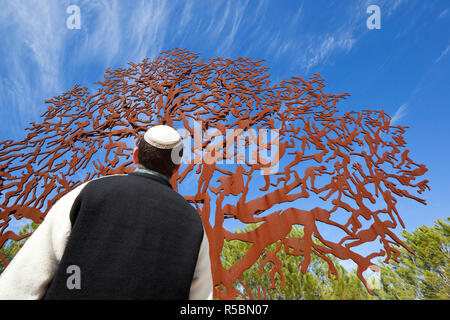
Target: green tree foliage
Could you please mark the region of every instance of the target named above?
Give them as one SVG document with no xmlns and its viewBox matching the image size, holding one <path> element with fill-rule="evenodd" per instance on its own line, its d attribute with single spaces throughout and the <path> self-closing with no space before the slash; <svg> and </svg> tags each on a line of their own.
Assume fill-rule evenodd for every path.
<svg viewBox="0 0 450 320">
<path fill-rule="evenodd" d="M 450 269 L 450 254 L 449 250 L 450 228 L 449 224 L 450 218 L 446 218 L 447 223 L 439 219 L 433 227 L 422 226 L 411 232 L 403 231 L 402 235 L 406 239 L 405 243 L 415 252 L 415 255 L 403 249 L 399 249 L 402 253 L 398 259 L 398 263 L 392 259 L 389 264 L 381 263 L 381 274 L 382 290 L 375 291 L 377 295 L 384 299 L 443 299 L 448 300 L 450 297 L 450 285 L 449 281 Z"/>
<path fill-rule="evenodd" d="M 282 245 L 276 256 L 283 262 L 282 271 L 285 281 L 285 288 L 281 291 L 281 278 L 274 268 L 274 263 L 269 263 L 262 265 L 267 253 L 272 252 L 280 245 L 280 241 L 270 245 L 254 265 L 244 272 L 239 282 L 234 283 L 244 293 L 245 297 L 264 298 L 264 294 L 270 299 L 284 299 L 307 300 L 324 299 L 333 300 L 337 299 L 348 300 L 377 299 L 443 299 L 448 300 L 450 296 L 450 285 L 449 281 L 450 265 L 449 261 L 450 217 L 445 222 L 439 219 L 432 227 L 422 226 L 411 232 L 403 231 L 402 234 L 407 245 L 414 250 L 415 255 L 400 247 L 401 254 L 398 258 L 398 263 L 391 259 L 388 264 L 380 261 L 381 288 L 373 290 L 376 296 L 370 295 L 354 271 L 349 271 L 340 265 L 336 258 L 332 256 L 328 256 L 335 264 L 339 277 L 328 277 L 328 264 L 322 259 L 312 254 L 310 265 L 306 274 L 301 274 L 299 265 L 302 260 L 302 256 L 294 256 L 286 254 Z M 232 240 L 224 244 L 221 258 L 223 266 L 228 269 L 236 262 L 244 257 L 251 244 L 242 241 Z M 27 239 L 15 242 L 10 241 L 1 250 L 7 259 L 12 259 Z M 19 236 L 33 232 L 39 225 L 32 223 L 27 225 L 20 231 Z M 288 236 L 292 238 L 301 238 L 303 234 L 302 228 L 294 226 Z M 244 229 L 235 232 L 246 232 L 256 228 L 257 224 L 249 225 Z M 275 278 L 276 284 L 275 288 L 268 290 L 271 286 L 271 275 Z M 3 264 L 0 260 L 0 275 L 4 268 Z"/>
<path fill-rule="evenodd" d="M 370 295 L 354 271 L 348 271 L 338 263 L 336 257 L 328 256 L 335 263 L 338 273 L 337 279 L 328 277 L 328 264 L 322 259 L 313 254 L 310 265 L 306 274 L 301 273 L 299 265 L 302 260 L 302 256 L 294 256 L 286 254 L 282 245 L 276 256 L 283 262 L 282 273 L 285 278 L 285 288 L 281 290 L 281 276 L 275 271 L 273 263 L 262 264 L 270 250 L 274 252 L 280 242 L 280 240 L 268 247 L 255 264 L 244 272 L 240 280 L 234 285 L 241 290 L 246 298 L 264 299 L 266 294 L 267 299 L 311 300 L 322 299 L 334 300 L 339 299 L 345 300 L 368 299 L 373 299 L 377 297 Z M 233 240 L 225 243 L 222 253 L 222 264 L 228 270 L 235 262 L 243 258 L 251 243 Z M 303 234 L 303 229 L 294 225 L 288 237 L 293 238 L 301 238 Z M 234 232 L 245 232 L 255 229 L 258 225 L 247 225 L 245 229 L 240 229 Z M 276 281 L 276 287 L 271 290 L 271 271 Z"/>
<path fill-rule="evenodd" d="M 11 261 L 23 245 L 28 238 L 28 237 L 24 239 L 19 241 L 12 241 L 10 240 L 0 249 L 3 254 L 5 258 Z M 25 225 L 18 235 L 20 236 L 31 233 L 40 225 L 33 222 L 32 223 Z M 0 259 L 0 274 L 4 271 L 5 267 L 4 263 Z"/>
</svg>

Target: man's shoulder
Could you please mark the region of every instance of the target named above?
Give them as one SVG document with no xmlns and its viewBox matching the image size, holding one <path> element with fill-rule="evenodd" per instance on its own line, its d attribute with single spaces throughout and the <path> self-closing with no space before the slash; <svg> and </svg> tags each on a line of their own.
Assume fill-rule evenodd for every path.
<svg viewBox="0 0 450 320">
<path fill-rule="evenodd" d="M 199 218 L 198 214 L 194 207 L 179 193 L 170 187 L 157 180 L 160 179 L 150 176 L 145 176 L 149 179 L 142 179 L 142 176 L 130 174 L 115 174 L 101 177 L 86 183 L 81 193 L 88 193 L 90 197 L 106 192 L 111 193 L 122 193 L 121 190 L 132 191 L 135 193 L 149 192 L 150 194 L 157 195 L 158 199 L 163 200 L 168 203 L 183 207 L 187 211 Z M 147 183 L 149 183 L 154 187 L 149 189 Z M 140 184 L 145 182 L 145 186 Z M 156 189 L 157 193 L 154 192 Z"/>
<path fill-rule="evenodd" d="M 111 191 L 111 189 L 127 188 L 131 183 L 129 179 L 127 174 L 116 174 L 112 175 L 102 176 L 83 183 L 81 189 L 78 193 L 80 195 L 84 195 L 88 193 L 90 194 L 100 192 L 103 190 L 107 191 Z"/>
<path fill-rule="evenodd" d="M 130 175 L 128 174 L 114 174 L 112 175 L 102 176 L 95 179 L 91 180 L 86 183 L 86 186 L 90 186 L 91 187 L 95 185 L 100 185 L 114 183 L 125 183 L 130 180 Z"/>
<path fill-rule="evenodd" d="M 110 192 L 116 189 L 118 193 L 123 193 L 136 192 L 140 194 L 150 192 L 154 195 L 156 190 L 158 197 L 169 197 L 175 200 L 179 200 L 187 205 L 194 210 L 184 198 L 169 185 L 160 178 L 145 174 L 146 175 L 128 174 L 115 174 L 101 177 L 90 181 L 84 187 L 82 192 L 87 193 L 94 193 L 103 191 Z"/>
</svg>

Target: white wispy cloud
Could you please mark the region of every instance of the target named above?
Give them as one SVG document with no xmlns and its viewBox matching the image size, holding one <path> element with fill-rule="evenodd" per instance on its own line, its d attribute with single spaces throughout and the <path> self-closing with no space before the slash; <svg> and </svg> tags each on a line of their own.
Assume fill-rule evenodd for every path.
<svg viewBox="0 0 450 320">
<path fill-rule="evenodd" d="M 61 85 L 64 74 L 61 67 L 62 63 L 62 57 L 65 47 L 65 8 L 61 10 L 57 0 L 31 2 L 18 0 L 9 2 L 7 6 L 2 6 L 2 13 L 0 13 L 0 26 L 2 41 L 2 73 L 0 81 L 0 92 L 2 92 L 2 103 L 1 108 L 8 108 L 9 117 L 16 120 L 12 126 L 23 129 L 24 124 L 42 113 L 44 104 L 43 100 L 55 94 L 61 90 Z"/>
<path fill-rule="evenodd" d="M 282 59 L 290 61 L 291 68 L 307 73 L 313 68 L 328 61 L 334 54 L 350 52 L 358 40 L 354 31 L 361 27 L 360 22 L 361 15 L 366 11 L 352 7 L 352 11 L 349 15 L 336 20 L 331 24 L 324 26 L 325 30 L 321 29 L 321 32 L 311 31 L 308 25 L 308 20 L 312 19 L 310 14 L 300 3 L 296 9 L 287 13 L 283 17 L 286 27 L 280 30 L 280 28 L 274 30 L 265 26 L 258 35 L 254 32 L 254 40 L 251 44 L 248 50 L 248 54 L 254 49 L 264 46 L 266 54 L 277 60 Z"/>
<path fill-rule="evenodd" d="M 240 1 L 237 3 L 234 2 L 234 6 L 233 21 L 231 27 L 231 29 L 227 35 L 219 48 L 218 52 L 224 53 L 225 52 L 230 50 L 234 42 L 234 40 L 241 24 L 243 18 L 244 18 L 246 9 L 248 4 L 248 0 L 241 4 Z"/>
<path fill-rule="evenodd" d="M 86 1 L 82 3 L 82 9 L 81 13 L 84 21 L 81 29 L 84 34 L 84 40 L 82 45 L 77 46 L 77 53 L 74 55 L 81 61 L 85 58 L 89 59 L 101 55 L 105 64 L 109 64 L 114 57 L 116 57 L 121 47 L 122 37 L 119 13 L 119 5 L 117 1 L 113 0 L 109 1 L 104 0 L 100 1 Z"/>
<path fill-rule="evenodd" d="M 296 26 L 299 22 L 302 15 L 303 9 L 303 4 L 302 2 L 299 8 L 298 8 L 293 17 L 290 18 L 289 25 L 288 23 L 289 28 L 292 28 Z"/>
<path fill-rule="evenodd" d="M 310 43 L 308 49 L 309 54 L 306 58 L 305 65 L 306 70 L 309 71 L 312 67 L 316 66 L 319 62 L 323 61 L 336 46 L 336 42 L 334 36 L 328 35 L 321 41 L 316 46 L 314 43 Z"/>
<path fill-rule="evenodd" d="M 282 38 L 282 32 L 278 31 L 272 36 L 271 40 L 267 46 L 267 52 L 271 53 L 275 59 L 277 59 L 290 50 L 294 47 L 295 47 L 295 41 L 292 39 L 286 39 Z"/>
<path fill-rule="evenodd" d="M 369 5 L 374 4 L 372 0 L 367 0 L 352 4 L 344 11 L 344 15 L 333 24 L 331 30 L 324 34 L 322 33 L 308 39 L 301 44 L 301 47 L 306 49 L 300 57 L 300 63 L 305 72 L 309 72 L 313 68 L 328 61 L 336 54 L 348 54 L 356 45 L 359 40 L 370 32 L 374 32 L 365 28 L 365 22 L 368 16 L 366 10 Z M 390 16 L 397 12 L 407 0 L 380 0 L 376 2 L 381 7 L 381 15 L 385 14 Z"/>
<path fill-rule="evenodd" d="M 393 14 L 394 12 L 401 4 L 407 2 L 404 0 L 399 0 L 391 1 L 393 0 L 388 0 L 388 5 L 387 10 L 388 8 L 388 14 L 389 16 Z"/>
<path fill-rule="evenodd" d="M 251 37 L 256 39 L 261 33 L 261 29 L 262 30 L 267 27 L 264 18 L 268 10 L 268 8 L 270 4 L 270 0 L 259 0 L 256 9 L 252 11 L 254 12 L 247 12 L 246 17 L 245 19 L 247 23 L 251 24 L 252 26 L 251 30 L 249 30 L 249 34 Z"/>
<path fill-rule="evenodd" d="M 84 44 L 78 48 L 77 56 L 80 64 L 85 60 L 89 60 L 94 57 L 103 62 L 105 68 L 116 63 L 122 64 L 131 61 L 139 61 L 146 57 L 154 57 L 159 54 L 163 46 L 169 23 L 169 15 L 171 11 L 167 1 L 153 1 L 149 2 L 144 0 L 134 1 L 132 7 L 125 7 L 126 3 L 116 0 L 105 0 L 101 1 L 85 1 L 82 6 L 83 14 L 89 17 L 89 22 L 83 25 L 85 36 Z"/>
<path fill-rule="evenodd" d="M 448 15 L 448 11 L 449 13 L 448 9 L 443 10 L 439 15 L 438 18 L 440 19 Z"/>
<path fill-rule="evenodd" d="M 360 38 L 364 36 L 367 32 L 365 27 L 366 11 L 367 7 L 370 3 L 370 1 L 358 2 L 347 7 L 340 14 L 340 18 L 335 20 L 327 25 L 327 31 L 318 34 L 314 33 L 309 37 L 303 40 L 298 46 L 301 53 L 298 59 L 301 69 L 308 74 L 314 67 L 328 62 L 335 54 L 348 54 L 355 46 Z M 307 12 L 303 15 L 307 16 Z"/>
<path fill-rule="evenodd" d="M 449 52 L 450 50 L 450 43 L 441 53 L 437 59 L 436 58 L 435 63 L 436 63 L 440 62 Z"/>
<path fill-rule="evenodd" d="M 132 7 L 126 2 L 116 0 L 80 1 L 75 2 L 81 9 L 81 30 L 69 30 L 65 24 L 69 14 L 65 11 L 71 3 L 57 0 L 35 1 L 16 0 L 6 3 L 0 12 L 0 32 L 2 47 L 0 51 L 2 55 L 0 85 L 2 117 L 6 115 L 11 119 L 16 119 L 17 132 L 20 133 L 29 121 L 35 121 L 46 108 L 44 100 L 71 88 L 73 79 L 80 69 L 85 65 L 95 63 L 100 72 L 114 65 L 124 65 L 131 61 L 139 61 L 146 57 L 153 58 L 162 51 L 169 23 L 169 16 L 172 12 L 171 1 L 134 1 Z M 182 21 L 185 25 L 188 21 Z"/>
<path fill-rule="evenodd" d="M 398 121 L 406 115 L 407 104 L 402 104 L 397 110 L 394 115 L 391 119 L 391 125 L 395 125 Z"/>
<path fill-rule="evenodd" d="M 125 28 L 123 36 L 127 38 L 127 48 L 131 48 L 133 49 L 128 58 L 138 61 L 146 57 L 154 57 L 159 54 L 163 47 L 169 23 L 169 15 L 171 9 L 166 1 L 156 1 L 150 2 L 143 0 L 141 0 L 131 14 L 132 20 L 131 18 L 127 28 Z"/>
<path fill-rule="evenodd" d="M 310 72 L 310 69 L 314 67 L 320 63 L 326 62 L 333 53 L 340 52 L 348 53 L 352 48 L 356 42 L 356 40 L 353 36 L 352 32 L 348 32 L 340 34 L 335 33 L 322 36 L 320 41 L 310 42 L 307 48 L 306 53 L 303 57 L 303 66 L 306 72 Z"/>
<path fill-rule="evenodd" d="M 179 34 L 183 33 L 188 25 L 188 23 L 192 20 L 193 16 L 193 14 L 194 0 L 186 0 L 184 5 L 179 24 L 178 34 Z"/>
<path fill-rule="evenodd" d="M 225 26 L 231 11 L 232 3 L 229 1 L 226 2 L 225 8 L 222 8 L 222 3 L 219 1 L 214 1 L 213 12 L 211 16 L 211 20 L 209 25 L 204 32 L 207 34 L 211 34 L 217 37 L 221 34 Z M 219 15 L 219 17 L 216 16 Z"/>
</svg>

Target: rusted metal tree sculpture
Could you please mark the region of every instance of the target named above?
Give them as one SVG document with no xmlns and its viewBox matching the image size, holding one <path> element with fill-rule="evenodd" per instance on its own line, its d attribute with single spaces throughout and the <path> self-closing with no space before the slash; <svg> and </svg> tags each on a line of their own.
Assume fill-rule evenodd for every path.
<svg viewBox="0 0 450 320">
<path fill-rule="evenodd" d="M 338 275 L 330 255 L 356 263 L 358 277 L 368 286 L 362 274 L 372 264 L 371 259 L 381 257 L 398 259 L 400 246 L 410 250 L 393 232 L 399 223 L 405 227 L 396 207 L 397 197 L 407 197 L 426 204 L 417 194 L 429 189 L 427 180 L 414 181 L 427 171 L 424 165 L 415 163 L 410 157 L 403 137 L 404 127 L 390 125 L 390 117 L 383 112 L 369 110 L 339 113 L 335 105 L 348 94 L 335 95 L 324 93 L 324 80 L 317 74 L 307 81 L 298 76 L 273 85 L 269 79 L 268 68 L 249 58 L 225 59 L 218 57 L 206 62 L 196 54 L 185 50 L 175 49 L 163 53 L 152 61 L 146 59 L 125 69 L 108 70 L 95 93 L 77 85 L 70 91 L 46 101 L 50 105 L 39 123 L 32 122 L 25 140 L 0 142 L 0 247 L 8 240 L 16 241 L 24 238 L 7 229 L 12 219 L 29 219 L 39 224 L 56 200 L 83 182 L 102 176 L 132 171 L 131 151 L 140 136 L 152 125 L 163 124 L 186 129 L 186 137 L 192 137 L 195 143 L 185 147 L 185 153 L 195 161 L 185 162 L 171 182 L 196 208 L 201 216 L 210 244 L 215 297 L 224 299 L 255 298 L 241 281 L 241 274 L 264 255 L 263 265 L 271 266 L 272 288 L 276 285 L 276 274 L 283 288 L 282 261 L 276 256 L 280 250 L 302 258 L 299 268 L 306 273 L 313 253 L 328 262 L 329 276 Z M 252 244 L 245 256 L 226 270 L 219 259 L 225 241 L 238 240 Z M 223 226 L 229 218 L 245 224 L 259 223 L 254 231 L 233 234 Z M 231 148 L 237 136 L 247 146 L 255 146 L 248 160 Z M 380 250 L 364 256 L 354 251 L 359 245 L 379 241 Z M 254 136 L 254 131 L 275 129 L 279 134 L 268 142 Z M 343 235 L 339 240 L 331 239 L 331 234 L 319 232 L 319 223 L 328 224 Z M 304 234 L 300 239 L 287 236 L 294 225 L 302 226 Z M 263 151 L 277 152 L 275 159 L 262 156 Z M 273 243 L 278 243 L 274 252 L 267 248 Z M 0 255 L 4 265 L 9 262 Z"/>
</svg>

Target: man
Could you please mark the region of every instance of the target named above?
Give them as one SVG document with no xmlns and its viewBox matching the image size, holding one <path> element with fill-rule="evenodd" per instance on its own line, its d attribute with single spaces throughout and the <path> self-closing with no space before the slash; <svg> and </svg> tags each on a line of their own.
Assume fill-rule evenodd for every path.
<svg viewBox="0 0 450 320">
<path fill-rule="evenodd" d="M 154 126 L 148 130 L 133 153 L 133 161 L 139 168 L 130 174 L 107 176 L 82 184 L 64 196 L 51 208 L 43 222 L 28 240 L 0 277 L 0 299 L 212 299 L 212 282 L 208 242 L 199 214 L 170 186 L 169 179 L 178 168 L 177 161 L 182 150 L 181 136 L 173 128 L 166 126 Z"/>
</svg>

